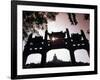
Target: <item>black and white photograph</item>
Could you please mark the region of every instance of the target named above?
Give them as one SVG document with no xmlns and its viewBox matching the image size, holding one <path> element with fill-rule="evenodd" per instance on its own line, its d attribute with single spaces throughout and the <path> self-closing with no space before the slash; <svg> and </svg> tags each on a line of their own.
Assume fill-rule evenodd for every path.
<svg viewBox="0 0 100 80">
<path fill-rule="evenodd" d="M 89 19 L 90 15 L 88 14 L 71 13 L 53 12 L 43 12 L 27 11 L 23 11 L 23 68 L 31 68 L 46 67 L 50 67 L 55 66 L 53 67 L 66 66 L 86 66 L 90 64 L 89 53 L 89 36 L 90 36 L 89 32 L 90 32 L 89 26 L 90 21 Z"/>
<path fill-rule="evenodd" d="M 96 6 L 90 5 L 82 5 L 53 3 L 34 2 L 22 1 L 12 1 L 12 45 L 14 48 L 12 51 L 12 78 L 34 78 L 43 77 L 64 76 L 76 75 L 93 74 L 97 74 L 96 69 L 97 63 L 96 59 L 97 51 L 95 48 L 97 48 L 96 37 L 97 39 L 96 32 L 97 26 L 96 13 L 97 9 Z"/>
</svg>

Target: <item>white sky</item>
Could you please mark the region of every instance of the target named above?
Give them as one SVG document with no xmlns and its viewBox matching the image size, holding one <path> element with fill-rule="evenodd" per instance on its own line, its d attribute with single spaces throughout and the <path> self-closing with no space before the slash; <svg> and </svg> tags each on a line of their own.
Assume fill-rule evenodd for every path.
<svg viewBox="0 0 100 80">
<path fill-rule="evenodd" d="M 68 15 L 65 13 L 60 13 L 56 16 L 56 20 L 54 21 L 49 21 L 48 19 L 48 30 L 50 33 L 53 32 L 65 31 L 67 27 L 69 29 L 70 33 L 80 33 L 80 29 L 84 30 L 84 31 L 86 35 L 87 39 L 89 39 L 89 35 L 86 33 L 89 28 L 89 20 L 84 20 L 84 15 L 82 14 L 76 14 L 76 16 L 78 23 L 77 25 L 71 25 L 70 20 L 69 22 Z"/>
<path fill-rule="evenodd" d="M 42 58 L 41 54 L 38 53 L 34 54 L 35 53 L 31 54 L 27 57 L 26 64 L 31 64 L 32 63 L 37 64 L 41 62 L 41 58 Z"/>
<path fill-rule="evenodd" d="M 49 61 L 51 62 L 52 61 L 55 54 L 56 54 L 58 60 L 61 60 L 65 62 L 71 62 L 71 59 L 69 50 L 62 48 L 64 49 L 55 49 L 48 51 L 46 56 L 47 58 L 46 57 L 46 62 L 50 62 Z M 88 54 L 86 50 L 82 49 L 78 50 L 76 50 L 75 53 L 74 52 L 76 62 L 90 63 L 89 56 L 86 54 Z M 33 63 L 37 64 L 41 62 L 41 56 L 42 58 L 41 54 L 38 53 L 36 54 L 37 53 L 33 54 L 35 53 L 31 54 L 27 57 L 26 64 L 30 64 Z"/>
<path fill-rule="evenodd" d="M 46 62 L 52 61 L 55 54 L 56 54 L 57 58 L 58 59 L 66 62 L 67 60 L 68 62 L 71 61 L 70 56 L 69 50 L 65 49 L 54 49 L 47 52 L 47 58 Z"/>
</svg>

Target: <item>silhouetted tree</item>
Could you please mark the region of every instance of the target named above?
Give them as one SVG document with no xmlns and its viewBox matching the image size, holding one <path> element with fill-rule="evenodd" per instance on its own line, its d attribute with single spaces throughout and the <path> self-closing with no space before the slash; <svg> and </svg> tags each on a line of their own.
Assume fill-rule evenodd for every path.
<svg viewBox="0 0 100 80">
<path fill-rule="evenodd" d="M 89 20 L 89 14 L 84 14 L 84 18 L 85 20 Z"/>
<path fill-rule="evenodd" d="M 36 30 L 35 28 L 37 28 L 43 30 L 47 28 L 47 21 L 48 19 L 52 21 L 53 21 L 57 18 L 55 18 L 58 13 L 54 12 L 41 12 L 27 11 L 23 11 L 23 37 L 24 35 L 23 40 L 26 36 L 27 38 L 27 33 L 31 31 L 32 32 Z"/>
<path fill-rule="evenodd" d="M 70 21 L 72 25 L 77 25 L 78 23 L 77 19 L 76 18 L 76 14 L 74 13 L 68 13 L 68 16 Z"/>
</svg>

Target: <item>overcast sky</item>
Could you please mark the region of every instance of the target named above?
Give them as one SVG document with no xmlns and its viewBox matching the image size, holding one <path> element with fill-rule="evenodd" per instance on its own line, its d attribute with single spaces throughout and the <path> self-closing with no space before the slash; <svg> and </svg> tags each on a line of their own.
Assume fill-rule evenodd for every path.
<svg viewBox="0 0 100 80">
<path fill-rule="evenodd" d="M 89 34 L 88 36 L 87 31 L 89 28 L 89 20 L 84 20 L 84 15 L 82 14 L 76 14 L 76 18 L 78 22 L 78 24 L 76 25 L 71 25 L 70 21 L 69 20 L 68 15 L 65 13 L 60 13 L 56 16 L 56 20 L 54 21 L 49 21 L 48 19 L 48 30 L 50 33 L 53 32 L 65 31 L 67 27 L 69 29 L 70 33 L 80 33 L 81 28 L 83 30 L 84 30 L 85 33 L 87 38 L 89 39 Z"/>
</svg>

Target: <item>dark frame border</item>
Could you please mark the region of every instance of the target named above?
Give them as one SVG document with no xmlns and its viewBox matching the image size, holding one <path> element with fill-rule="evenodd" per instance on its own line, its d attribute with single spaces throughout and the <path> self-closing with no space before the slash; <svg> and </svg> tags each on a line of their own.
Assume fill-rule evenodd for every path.
<svg viewBox="0 0 100 80">
<path fill-rule="evenodd" d="M 49 77 L 53 77 L 64 76 L 83 75 L 97 74 L 97 5 L 88 5 L 72 4 L 56 3 L 41 2 L 25 1 L 11 1 L 11 79 L 17 79 L 32 78 L 36 78 Z M 90 9 L 94 9 L 94 28 L 95 26 L 94 33 L 95 31 L 94 36 L 94 54 L 95 52 L 94 59 L 95 57 L 94 66 L 94 71 L 91 71 L 77 72 L 61 73 L 55 73 L 51 74 L 53 73 L 47 74 L 43 74 L 31 75 L 33 74 L 29 75 L 17 75 L 17 5 L 31 5 L 42 6 L 57 7 L 64 7 L 75 8 Z"/>
</svg>

